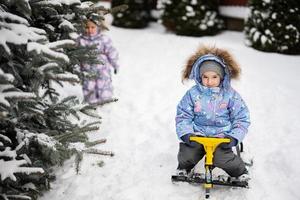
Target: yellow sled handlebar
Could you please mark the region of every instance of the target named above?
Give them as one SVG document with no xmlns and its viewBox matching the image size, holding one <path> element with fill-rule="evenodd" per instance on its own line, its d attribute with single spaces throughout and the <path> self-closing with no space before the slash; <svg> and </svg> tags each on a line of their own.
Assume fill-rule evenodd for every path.
<svg viewBox="0 0 300 200">
<path fill-rule="evenodd" d="M 208 165 L 212 165 L 213 163 L 213 154 L 217 146 L 222 143 L 229 143 L 230 141 L 230 139 L 226 138 L 216 138 L 206 137 L 192 136 L 191 138 L 190 136 L 190 141 L 194 141 L 203 145 L 206 152 L 206 157 L 205 164 Z"/>
</svg>

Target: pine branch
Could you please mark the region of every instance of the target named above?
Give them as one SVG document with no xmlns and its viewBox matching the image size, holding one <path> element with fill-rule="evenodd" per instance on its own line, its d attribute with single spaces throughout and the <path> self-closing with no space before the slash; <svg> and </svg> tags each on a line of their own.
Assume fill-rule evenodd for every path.
<svg viewBox="0 0 300 200">
<path fill-rule="evenodd" d="M 95 103 L 90 105 L 97 106 L 102 106 L 109 103 L 116 102 L 119 100 L 116 98 L 111 98 L 113 99 L 103 101 L 99 103 Z"/>
<path fill-rule="evenodd" d="M 114 156 L 114 153 L 111 151 L 105 151 L 97 149 L 91 148 L 90 149 L 86 149 L 82 151 L 85 153 L 92 154 L 96 154 L 103 155 L 112 156 L 110 157 Z"/>
<path fill-rule="evenodd" d="M 32 52 L 36 53 L 37 56 L 39 56 L 43 55 L 51 59 L 62 61 L 62 62 L 67 63 L 70 61 L 68 57 L 63 53 L 57 52 L 49 48 L 48 46 L 34 42 L 30 42 L 27 44 L 27 48 L 28 52 Z"/>
<path fill-rule="evenodd" d="M 18 180 L 17 179 L 14 174 L 17 173 L 24 173 L 28 174 L 37 173 L 44 173 L 44 171 L 42 168 L 32 167 L 22 167 L 22 165 L 27 164 L 27 161 L 25 160 L 14 160 L 5 161 L 1 159 L 0 162 L 1 167 L 0 169 L 1 179 L 2 181 L 8 178 L 14 181 Z"/>
<path fill-rule="evenodd" d="M 89 148 L 90 147 L 94 146 L 98 144 L 101 144 L 106 142 L 106 139 L 101 139 L 99 140 L 94 141 L 90 142 L 90 141 L 85 142 L 85 146 Z"/>
<path fill-rule="evenodd" d="M 129 6 L 125 4 L 117 6 L 116 6 L 109 10 L 111 14 L 112 13 L 113 14 L 119 12 L 123 12 L 129 8 Z"/>
<path fill-rule="evenodd" d="M 101 119 L 101 116 L 98 116 L 100 115 L 95 112 L 93 111 L 95 110 L 85 109 L 81 109 L 80 112 L 84 113 L 86 115 L 100 119 Z"/>
<path fill-rule="evenodd" d="M 73 132 L 72 132 L 56 136 L 53 136 L 53 138 L 63 144 L 67 143 L 68 142 L 72 142 L 73 140 L 77 141 L 81 141 L 83 142 L 87 140 L 87 135 L 86 137 L 85 133 L 75 131 Z"/>
<path fill-rule="evenodd" d="M 4 200 L 15 199 L 28 200 L 32 200 L 32 198 L 28 196 L 22 195 L 12 195 L 0 194 L 0 198 L 1 196 Z"/>
<path fill-rule="evenodd" d="M 60 103 L 63 104 L 68 102 L 77 100 L 77 96 L 69 96 L 64 98 L 63 98 Z"/>
<path fill-rule="evenodd" d="M 83 158 L 83 153 L 78 151 L 76 151 L 75 159 L 75 163 L 76 167 L 75 166 L 76 174 L 78 174 L 80 170 L 80 164 Z"/>
<path fill-rule="evenodd" d="M 77 128 L 72 131 L 82 132 L 86 132 L 84 133 L 94 131 L 99 129 L 99 127 L 94 125 L 98 124 L 102 124 L 101 123 L 100 121 L 94 121 L 96 122 L 92 122 L 90 123 L 85 125 L 85 126 L 78 128 Z"/>
<path fill-rule="evenodd" d="M 71 74 L 66 74 L 60 73 L 62 74 L 55 74 L 50 72 L 46 72 L 48 73 L 45 73 L 45 78 L 49 80 L 61 81 L 63 82 L 76 83 L 80 83 L 80 80 L 77 75 Z"/>
</svg>

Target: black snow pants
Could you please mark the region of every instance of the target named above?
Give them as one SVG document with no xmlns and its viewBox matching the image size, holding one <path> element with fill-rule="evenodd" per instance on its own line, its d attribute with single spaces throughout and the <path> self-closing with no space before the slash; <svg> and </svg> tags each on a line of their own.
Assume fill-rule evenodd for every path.
<svg viewBox="0 0 300 200">
<path fill-rule="evenodd" d="M 245 164 L 242 159 L 233 152 L 231 148 L 229 149 L 225 149 L 218 147 L 217 147 L 214 153 L 213 162 L 213 166 L 216 167 L 223 169 L 227 174 L 233 177 L 237 177 L 245 173 L 246 169 Z M 178 158 L 178 169 L 185 169 L 189 171 L 204 157 L 205 153 L 204 147 L 200 144 L 196 144 L 192 147 L 184 143 L 180 143 L 179 147 Z"/>
</svg>

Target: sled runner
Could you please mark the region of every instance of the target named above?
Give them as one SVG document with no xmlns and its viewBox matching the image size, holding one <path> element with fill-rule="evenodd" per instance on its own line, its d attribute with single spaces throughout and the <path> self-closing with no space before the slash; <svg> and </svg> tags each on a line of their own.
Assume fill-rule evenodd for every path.
<svg viewBox="0 0 300 200">
<path fill-rule="evenodd" d="M 218 185 L 236 187 L 248 188 L 248 182 L 249 181 L 245 180 L 242 181 L 232 177 L 223 175 L 217 177 L 213 177 L 212 173 L 213 165 L 213 154 L 218 145 L 222 143 L 229 143 L 231 139 L 225 138 L 220 138 L 200 137 L 194 136 L 189 139 L 192 141 L 194 141 L 203 145 L 206 153 L 205 164 L 204 162 L 205 173 L 203 174 L 195 173 L 191 175 L 183 176 L 185 175 L 173 175 L 171 179 L 172 179 L 173 182 L 185 182 L 199 184 L 203 184 L 205 189 L 205 198 L 209 200 L 210 194 L 210 190 L 213 186 L 214 185 Z M 241 148 L 237 147 L 237 155 L 240 156 L 240 152 L 244 151 L 243 150 L 243 146 L 241 144 Z M 250 162 L 252 163 L 246 163 L 246 165 L 250 166 L 254 163 Z"/>
</svg>

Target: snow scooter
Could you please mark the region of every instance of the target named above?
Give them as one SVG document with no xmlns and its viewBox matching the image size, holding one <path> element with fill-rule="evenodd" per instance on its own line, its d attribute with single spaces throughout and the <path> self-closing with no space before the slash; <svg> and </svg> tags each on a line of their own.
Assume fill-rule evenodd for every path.
<svg viewBox="0 0 300 200">
<path fill-rule="evenodd" d="M 218 185 L 235 187 L 239 187 L 248 188 L 248 182 L 246 181 L 240 181 L 232 178 L 228 176 L 220 176 L 216 178 L 213 178 L 212 172 L 213 166 L 213 154 L 218 145 L 222 143 L 229 143 L 231 139 L 225 138 L 220 138 L 202 137 L 192 136 L 189 141 L 194 141 L 203 145 L 206 152 L 206 156 L 204 166 L 205 170 L 205 174 L 194 173 L 194 174 L 186 176 L 182 175 L 175 175 L 171 176 L 172 182 L 185 182 L 197 184 L 204 184 L 205 192 L 205 198 L 208 199 L 210 198 L 210 190 L 213 186 L 214 185 Z M 241 143 L 241 148 L 240 150 L 238 146 L 237 148 L 237 155 L 240 156 L 240 152 L 243 152 L 243 147 Z M 246 164 L 248 165 L 252 165 L 252 163 L 250 164 Z"/>
</svg>

